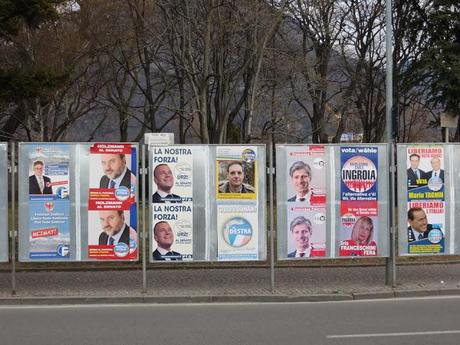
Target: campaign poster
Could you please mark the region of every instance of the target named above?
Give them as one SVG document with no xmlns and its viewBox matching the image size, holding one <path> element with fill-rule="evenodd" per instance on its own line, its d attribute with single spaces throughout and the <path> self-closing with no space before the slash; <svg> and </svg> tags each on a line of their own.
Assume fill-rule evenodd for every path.
<svg viewBox="0 0 460 345">
<path fill-rule="evenodd" d="M 71 239 L 69 224 L 70 203 L 69 198 L 69 184 L 70 178 L 69 173 L 70 147 L 64 144 L 60 145 L 41 144 L 29 146 L 28 153 L 29 173 L 29 258 L 39 260 L 53 259 L 62 260 L 69 260 Z"/>
<path fill-rule="evenodd" d="M 377 171 L 378 147 L 341 147 L 341 201 L 369 201 L 373 204 L 376 204 L 378 195 L 377 194 Z"/>
<path fill-rule="evenodd" d="M 258 260 L 258 214 L 257 205 L 245 204 L 247 205 L 231 205 L 223 204 L 217 206 L 218 249 L 218 261 L 235 261 Z"/>
<path fill-rule="evenodd" d="M 408 202 L 408 222 L 407 226 L 408 254 L 440 254 L 445 252 L 445 201 L 440 201 L 426 200 L 424 201 L 414 201 Z"/>
<path fill-rule="evenodd" d="M 258 155 L 257 147 L 249 146 L 221 146 L 216 148 L 216 199 L 219 200 L 257 200 L 257 165 Z"/>
<path fill-rule="evenodd" d="M 152 249 L 151 247 L 152 259 L 155 261 L 189 261 L 193 260 L 193 222 L 192 203 L 173 204 L 167 203 L 162 204 L 153 204 L 152 223 Z"/>
<path fill-rule="evenodd" d="M 443 147 L 439 146 L 428 146 L 424 147 L 419 146 L 415 147 L 407 147 L 407 175 L 408 197 L 408 201 L 423 200 L 435 200 L 444 201 L 444 160 Z"/>
<path fill-rule="evenodd" d="M 287 153 L 287 172 L 286 176 L 290 176 L 287 182 L 288 203 L 295 202 L 300 203 L 305 206 L 325 206 L 326 202 L 326 172 L 324 156 L 324 145 L 308 145 L 300 147 L 289 147 Z"/>
<path fill-rule="evenodd" d="M 408 191 L 407 218 L 408 226 L 407 230 L 408 250 L 408 254 L 437 254 L 445 252 L 445 199 L 444 152 L 442 146 L 411 146 L 407 148 L 407 185 Z"/>
<path fill-rule="evenodd" d="M 138 256 L 137 209 L 136 197 L 137 189 L 137 150 L 134 145 L 122 143 L 95 143 L 90 148 L 89 190 L 88 197 L 88 257 L 100 260 L 137 260 Z"/>
<path fill-rule="evenodd" d="M 296 204 L 288 207 L 288 220 L 287 229 L 288 247 L 287 256 L 288 258 L 307 259 L 313 257 L 322 257 L 326 256 L 326 207 L 313 207 Z"/>
<path fill-rule="evenodd" d="M 340 212 L 340 237 L 339 256 L 343 257 L 356 256 L 378 256 L 378 173 L 377 169 L 378 165 L 378 147 L 341 147 L 341 189 Z"/>
<path fill-rule="evenodd" d="M 64 144 L 56 145 L 46 144 L 30 145 L 28 152 L 29 164 L 29 199 L 32 201 L 54 200 L 61 201 L 69 199 L 69 173 L 70 147 Z"/>
<path fill-rule="evenodd" d="M 362 210 L 359 207 L 355 208 L 348 208 L 342 211 L 341 224 L 341 241 L 339 249 L 339 256 L 343 257 L 354 256 L 378 256 L 378 250 L 377 242 L 378 236 L 378 220 L 377 213 L 370 212 L 366 209 Z"/>
<path fill-rule="evenodd" d="M 193 157 L 191 148 L 179 147 L 170 146 L 172 147 L 152 147 L 152 168 L 153 188 L 152 203 L 172 203 L 193 202 Z"/>
</svg>

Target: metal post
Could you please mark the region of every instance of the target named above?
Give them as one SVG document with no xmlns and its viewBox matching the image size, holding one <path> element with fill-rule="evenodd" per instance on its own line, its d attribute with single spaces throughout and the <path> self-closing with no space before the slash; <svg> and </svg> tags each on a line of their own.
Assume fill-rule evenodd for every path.
<svg viewBox="0 0 460 345">
<path fill-rule="evenodd" d="M 273 141 L 271 141 L 269 147 L 269 187 L 270 209 L 270 259 L 271 281 L 271 292 L 274 293 L 275 291 L 275 268 L 274 241 L 275 232 L 274 229 L 274 204 L 273 200 L 274 196 L 273 189 L 273 176 L 274 178 L 273 169 Z"/>
<path fill-rule="evenodd" d="M 395 222 L 395 176 L 395 164 L 394 145 L 392 113 L 393 107 L 393 38 L 392 15 L 392 0 L 386 0 L 386 142 L 391 146 L 388 150 L 388 161 L 390 164 L 390 174 L 389 188 L 391 189 L 389 195 L 389 213 L 390 235 L 390 256 L 386 260 L 386 267 L 385 284 L 395 287 L 396 282 L 396 256 L 395 233 L 396 229 Z"/>
<path fill-rule="evenodd" d="M 11 290 L 12 295 L 16 295 L 16 221 L 15 223 L 16 215 L 16 197 L 15 199 L 16 191 L 15 174 L 16 170 L 16 166 L 15 161 L 16 157 L 15 146 L 15 142 L 12 142 L 11 157 L 10 165 L 11 167 L 11 193 L 12 211 L 11 234 L 12 232 L 11 252 L 12 274 L 12 292 Z"/>
<path fill-rule="evenodd" d="M 142 231 L 142 263 L 143 285 L 142 292 L 145 293 L 147 292 L 147 261 L 146 242 L 147 238 L 146 231 L 146 219 L 145 214 L 146 204 L 146 200 L 150 200 L 146 195 L 146 173 L 147 173 L 145 157 L 145 145 L 142 145 L 142 170 L 141 168 L 142 174 L 142 224 L 143 222 Z"/>
</svg>

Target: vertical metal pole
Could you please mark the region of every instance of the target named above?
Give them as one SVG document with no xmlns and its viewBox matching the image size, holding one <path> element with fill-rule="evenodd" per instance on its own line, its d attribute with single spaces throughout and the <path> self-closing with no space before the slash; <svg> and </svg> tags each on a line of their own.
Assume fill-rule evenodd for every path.
<svg viewBox="0 0 460 345">
<path fill-rule="evenodd" d="M 274 204 L 273 197 L 274 199 L 273 186 L 273 176 L 274 178 L 273 169 L 273 141 L 271 140 L 269 148 L 269 187 L 270 209 L 270 260 L 271 282 L 271 292 L 274 293 L 275 291 L 275 270 L 274 239 L 275 234 L 274 227 Z"/>
<path fill-rule="evenodd" d="M 146 194 L 146 173 L 147 173 L 145 157 L 145 145 L 142 145 L 142 224 L 143 222 L 142 231 L 142 263 L 143 285 L 142 292 L 145 293 L 147 292 L 147 261 L 146 242 L 147 238 L 146 231 L 146 219 L 145 214 L 146 204 L 146 200 L 150 200 L 149 199 Z"/>
<path fill-rule="evenodd" d="M 16 221 L 15 223 L 16 215 L 16 197 L 15 199 L 16 191 L 15 175 L 16 169 L 16 163 L 15 165 L 16 155 L 15 149 L 16 147 L 15 142 L 12 142 L 11 157 L 11 193 L 12 211 L 11 234 L 12 232 L 11 252 L 12 274 L 12 295 L 16 295 Z"/>
<path fill-rule="evenodd" d="M 389 195 L 389 212 L 390 234 L 390 256 L 386 260 L 386 267 L 385 284 L 395 287 L 396 282 L 396 256 L 395 233 L 396 229 L 395 224 L 395 187 L 394 183 L 395 167 L 394 142 L 393 131 L 392 127 L 393 123 L 392 113 L 393 109 L 393 38 L 392 15 L 392 0 L 386 0 L 386 142 L 391 146 L 388 150 L 388 162 L 390 163 L 389 182 L 389 188 L 391 188 Z"/>
</svg>

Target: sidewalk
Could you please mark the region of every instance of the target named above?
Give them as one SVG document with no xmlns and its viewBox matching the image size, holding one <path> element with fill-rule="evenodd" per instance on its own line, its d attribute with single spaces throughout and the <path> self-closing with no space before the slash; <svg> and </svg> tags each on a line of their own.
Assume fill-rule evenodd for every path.
<svg viewBox="0 0 460 345">
<path fill-rule="evenodd" d="M 437 295 L 460 295 L 460 263 L 449 264 L 411 265 L 397 266 L 397 285 L 394 289 L 385 285 L 385 267 L 297 267 L 277 268 L 275 272 L 275 292 L 271 293 L 270 270 L 266 268 L 234 268 L 228 269 L 216 268 L 208 269 L 198 268 L 176 269 L 156 269 L 147 271 L 147 293 L 142 293 L 142 270 L 79 271 L 75 272 L 61 271 L 28 271 L 16 273 L 16 296 L 11 295 L 11 273 L 0 272 L 0 304 L 44 304 L 150 302 L 155 303 L 198 302 L 273 301 L 307 301 L 402 297 Z"/>
</svg>

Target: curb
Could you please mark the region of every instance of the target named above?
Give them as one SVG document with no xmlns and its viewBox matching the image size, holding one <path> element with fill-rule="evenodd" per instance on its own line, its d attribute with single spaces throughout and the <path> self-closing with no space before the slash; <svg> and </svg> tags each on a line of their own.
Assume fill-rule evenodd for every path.
<svg viewBox="0 0 460 345">
<path fill-rule="evenodd" d="M 345 293 L 298 295 L 223 295 L 173 296 L 112 296 L 108 297 L 104 296 L 83 296 L 35 297 L 8 297 L 0 298 L 0 306 L 17 305 L 75 305 L 108 304 L 172 304 L 223 303 L 282 303 L 315 302 L 346 301 L 397 298 L 417 297 L 436 296 L 460 296 L 460 289 L 442 289 L 440 290 L 397 290 L 386 292 Z"/>
</svg>

